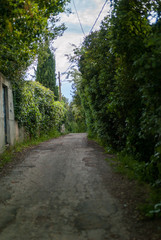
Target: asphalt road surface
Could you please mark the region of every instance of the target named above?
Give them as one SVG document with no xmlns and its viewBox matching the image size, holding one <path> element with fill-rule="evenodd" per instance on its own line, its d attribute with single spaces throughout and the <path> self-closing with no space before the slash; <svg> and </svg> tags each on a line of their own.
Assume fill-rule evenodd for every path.
<svg viewBox="0 0 161 240">
<path fill-rule="evenodd" d="M 108 186 L 103 182 L 101 172 L 109 173 L 110 169 L 108 163 L 104 160 L 107 156 L 99 146 L 93 145 L 87 140 L 86 134 L 68 134 L 68 135 L 43 143 L 30 151 L 23 161 L 14 167 L 10 174 L 2 178 L 0 182 L 0 240 L 116 240 L 132 240 L 128 227 L 124 220 L 119 202 L 108 192 Z M 98 163 L 102 166 L 97 168 Z"/>
</svg>

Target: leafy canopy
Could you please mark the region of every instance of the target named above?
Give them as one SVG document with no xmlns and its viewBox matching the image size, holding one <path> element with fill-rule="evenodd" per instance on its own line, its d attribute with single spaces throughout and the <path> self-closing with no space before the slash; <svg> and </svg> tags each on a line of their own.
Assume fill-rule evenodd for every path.
<svg viewBox="0 0 161 240">
<path fill-rule="evenodd" d="M 81 80 L 76 86 L 76 93 L 79 94 L 85 113 L 86 122 L 89 134 L 100 139 L 108 148 L 126 155 L 132 156 L 135 160 L 144 162 L 142 172 L 144 179 L 155 184 L 160 183 L 161 175 L 161 86 L 160 82 L 161 70 L 161 9 L 161 1 L 141 0 L 113 0 L 112 3 L 112 12 L 111 16 L 107 16 L 102 23 L 100 31 L 93 32 L 86 37 L 80 49 L 75 51 L 76 57 L 81 75 Z"/>
<path fill-rule="evenodd" d="M 41 84 L 37 82 L 31 81 L 29 82 L 24 82 L 23 81 L 21 85 L 17 84 L 19 85 L 19 91 L 17 86 L 16 88 L 15 97 L 15 108 L 16 119 L 18 120 L 19 124 L 25 127 L 26 132 L 32 136 L 40 135 L 46 133 L 52 129 L 54 129 L 59 130 L 61 125 L 65 118 L 66 111 L 65 106 L 63 102 L 62 103 L 55 101 L 55 97 L 53 92 L 50 90 L 46 88 Z M 20 97 L 18 102 L 16 98 Z"/>
<path fill-rule="evenodd" d="M 11 79 L 18 78 L 26 69 L 30 64 L 37 53 L 37 49 L 40 42 L 47 38 L 55 38 L 58 34 L 62 34 L 63 30 L 65 29 L 64 25 L 57 26 L 58 19 L 59 21 L 58 14 L 64 11 L 67 3 L 71 0 L 32 0 L 1 0 L 0 15 L 0 70 L 6 77 L 10 77 Z"/>
</svg>

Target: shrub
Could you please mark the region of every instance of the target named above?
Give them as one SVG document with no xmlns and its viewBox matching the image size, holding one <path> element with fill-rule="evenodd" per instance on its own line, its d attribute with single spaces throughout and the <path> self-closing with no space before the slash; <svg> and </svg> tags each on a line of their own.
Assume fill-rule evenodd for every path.
<svg viewBox="0 0 161 240">
<path fill-rule="evenodd" d="M 56 102 L 54 99 L 54 93 L 50 90 L 44 87 L 44 86 L 37 82 L 29 81 L 31 82 L 26 82 L 22 84 L 18 91 L 15 92 L 15 114 L 19 124 L 20 125 L 25 127 L 27 133 L 31 136 L 36 136 L 49 131 L 49 130 L 53 128 L 59 130 L 59 129 L 61 125 L 64 120 L 66 111 L 64 105 L 60 102 Z"/>
</svg>

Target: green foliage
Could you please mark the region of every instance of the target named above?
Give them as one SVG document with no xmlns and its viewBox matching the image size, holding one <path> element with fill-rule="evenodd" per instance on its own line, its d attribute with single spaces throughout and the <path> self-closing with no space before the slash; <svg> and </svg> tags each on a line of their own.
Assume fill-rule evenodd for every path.
<svg viewBox="0 0 161 240">
<path fill-rule="evenodd" d="M 66 116 L 65 127 L 68 132 L 73 133 L 81 133 L 86 132 L 86 127 L 84 113 L 81 107 L 82 106 L 77 105 L 72 102 L 68 107 L 67 115 Z"/>
<path fill-rule="evenodd" d="M 114 77 L 116 65 L 115 61 L 115 57 L 110 51 L 109 38 L 108 33 L 103 27 L 100 32 L 92 33 L 91 36 L 87 37 L 82 48 L 82 56 L 79 62 L 80 70 L 82 74 L 82 79 L 80 87 L 81 100 L 85 110 L 86 120 L 88 132 L 95 137 L 97 136 L 105 142 L 115 149 L 121 149 L 124 145 L 124 137 L 123 133 L 124 129 L 124 115 L 117 115 L 119 108 L 114 104 L 111 101 L 113 96 L 112 96 L 115 86 L 115 81 Z M 116 106 L 118 109 L 111 110 L 112 104 Z"/>
<path fill-rule="evenodd" d="M 18 120 L 19 124 L 24 126 L 27 132 L 32 136 L 40 135 L 43 133 L 47 133 L 52 129 L 59 130 L 59 129 L 61 125 L 64 120 L 66 111 L 64 106 L 63 103 L 57 102 L 54 99 L 54 93 L 50 90 L 41 85 L 40 83 L 30 81 L 32 82 L 25 82 L 20 86 L 19 93 L 17 87 L 17 92 L 15 92 L 15 99 L 19 99 L 20 100 L 15 106 L 16 119 Z M 16 109 L 16 106 L 18 106 L 18 109 Z"/>
<path fill-rule="evenodd" d="M 55 64 L 55 59 L 54 55 L 50 50 L 48 41 L 45 42 L 45 43 L 40 46 L 38 58 L 38 62 L 36 74 L 36 81 L 40 82 L 42 85 L 48 88 L 53 91 L 55 95 L 55 99 L 58 99 L 58 88 L 56 85 L 56 81 Z"/>
<path fill-rule="evenodd" d="M 126 154 L 126 152 L 123 152 L 118 154 L 117 155 L 114 159 L 107 159 L 111 164 L 114 167 L 115 171 L 127 176 L 130 180 L 137 180 L 138 184 L 142 184 L 142 186 L 145 190 L 146 194 L 146 198 L 145 201 L 138 206 L 138 209 L 141 215 L 139 216 L 142 218 L 152 218 L 161 217 L 161 205 L 160 201 L 161 197 L 161 191 L 160 187 L 161 181 L 157 180 L 153 185 L 146 184 L 145 181 L 148 182 L 154 182 L 154 175 L 152 175 L 149 171 L 154 171 L 153 167 L 151 166 L 147 172 L 147 163 L 142 161 L 140 162 L 134 159 L 135 158 L 131 155 Z"/>
<path fill-rule="evenodd" d="M 79 96 L 84 109 L 86 122 L 89 135 L 100 139 L 102 143 L 112 150 L 119 152 L 123 152 L 126 160 L 130 164 L 126 164 L 125 170 L 132 167 L 139 176 L 141 171 L 145 181 L 152 183 L 154 185 L 159 185 L 161 181 L 161 86 L 160 82 L 161 70 L 161 34 L 161 3 L 157 1 L 143 0 L 145 1 L 133 0 L 113 0 L 112 5 L 113 11 L 111 16 L 105 18 L 101 25 L 100 31 L 95 32 L 86 37 L 80 49 L 75 50 L 76 57 L 81 75 L 79 84 L 76 84 L 76 91 Z M 155 22 L 151 24 L 150 19 L 155 16 Z M 135 160 L 135 163 L 131 160 L 131 158 Z"/>
<path fill-rule="evenodd" d="M 84 109 L 81 103 L 80 93 L 79 90 L 78 86 L 80 85 L 81 80 L 81 76 L 79 72 L 75 69 L 73 69 L 73 70 L 70 74 L 73 80 L 73 86 L 72 84 L 73 94 L 73 101 L 69 104 L 68 109 L 68 111 L 66 121 L 66 129 L 70 132 L 77 133 L 86 132 L 86 131 L 85 114 Z"/>
<path fill-rule="evenodd" d="M 149 219 L 160 218 L 161 216 L 161 190 L 158 188 L 154 188 L 156 189 L 150 189 L 149 192 L 149 196 L 146 201 L 146 203 L 140 205 L 139 207 L 140 213 L 141 213 L 143 218 L 151 218 Z"/>
<path fill-rule="evenodd" d="M 0 169 L 2 169 L 6 164 L 10 162 L 12 158 L 12 153 L 11 155 L 10 151 L 6 151 L 1 154 L 0 155 Z"/>
<path fill-rule="evenodd" d="M 64 25 L 57 26 L 58 18 L 58 14 L 64 11 L 67 2 L 70 2 L 67 0 L 49 0 L 51 1 L 43 0 L 25 0 L 1 0 L 0 15 L 0 71 L 7 77 L 11 79 L 17 80 L 24 72 L 30 64 L 34 58 L 37 53 L 37 49 L 40 42 L 44 39 L 49 38 L 54 39 L 58 34 L 62 34 L 63 30 L 65 29 Z"/>
<path fill-rule="evenodd" d="M 138 161 L 134 159 L 134 157 L 123 153 L 119 153 L 115 159 L 116 163 L 117 170 L 123 174 L 127 175 L 129 179 L 136 179 L 140 181 L 143 181 L 145 177 L 145 169 L 146 163 L 144 162 L 138 162 Z"/>
</svg>

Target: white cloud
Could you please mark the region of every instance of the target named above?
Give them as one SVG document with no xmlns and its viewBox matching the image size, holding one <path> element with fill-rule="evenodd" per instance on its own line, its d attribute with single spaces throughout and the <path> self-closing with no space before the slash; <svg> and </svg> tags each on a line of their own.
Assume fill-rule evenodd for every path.
<svg viewBox="0 0 161 240">
<path fill-rule="evenodd" d="M 83 41 L 83 37 L 84 37 L 80 27 L 79 23 L 73 4 L 70 4 L 73 13 L 68 16 L 65 14 L 61 14 L 61 22 L 64 22 L 68 28 L 65 32 L 63 36 L 58 38 L 54 43 L 54 47 L 58 48 L 57 49 L 55 54 L 56 56 L 56 66 L 57 72 L 60 71 L 61 73 L 65 72 L 68 67 L 70 64 L 68 61 L 67 57 L 64 56 L 67 54 L 71 54 L 73 50 L 72 44 L 79 46 L 82 41 Z M 81 23 L 84 29 L 85 33 L 85 34 L 89 35 L 88 34 L 99 14 L 105 1 L 106 0 L 75 0 L 75 2 Z M 101 15 L 99 20 L 95 26 L 94 30 L 98 29 L 102 20 L 106 16 L 109 11 L 109 4 L 107 4 L 104 9 Z M 66 86 L 66 89 L 64 86 L 62 89 L 64 95 L 70 98 L 69 96 L 70 88 L 69 86 Z"/>
<path fill-rule="evenodd" d="M 59 71 L 64 72 L 69 65 L 70 63 L 68 61 L 67 57 L 64 55 L 72 54 L 74 47 L 71 45 L 74 44 L 77 46 L 79 46 L 83 40 L 82 33 L 77 34 L 69 33 L 71 32 L 67 32 L 65 33 L 64 33 L 63 37 L 58 38 L 55 42 L 54 47 L 58 48 L 57 49 L 55 53 L 56 59 L 56 63 L 57 71 Z"/>
<path fill-rule="evenodd" d="M 83 7 L 87 5 L 86 2 L 87 1 L 81 1 L 81 8 L 77 9 L 79 16 L 82 25 L 87 25 L 92 27 L 97 17 L 103 6 L 104 2 L 103 0 L 94 0 L 92 1 L 96 3 L 87 8 L 88 7 Z M 68 17 L 66 14 L 62 14 L 62 18 L 61 16 L 62 21 L 68 24 L 71 23 L 75 24 L 79 24 L 79 20 L 78 19 L 74 8 L 72 4 L 71 7 L 72 5 L 72 15 L 71 13 Z M 106 5 L 103 11 L 99 20 L 98 21 L 97 26 L 99 26 L 101 21 L 107 14 L 109 10 L 109 4 L 106 4 Z M 96 6 L 98 6 L 94 8 L 95 4 Z"/>
</svg>

